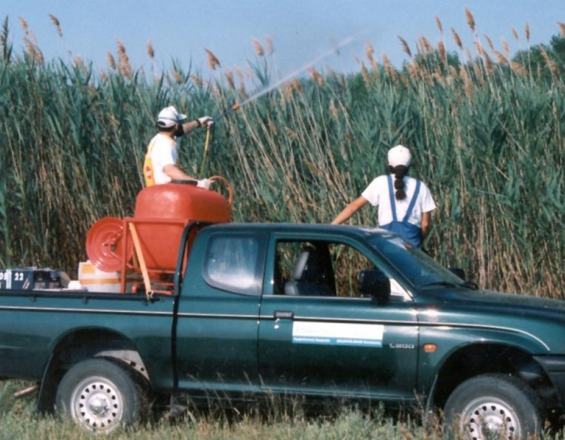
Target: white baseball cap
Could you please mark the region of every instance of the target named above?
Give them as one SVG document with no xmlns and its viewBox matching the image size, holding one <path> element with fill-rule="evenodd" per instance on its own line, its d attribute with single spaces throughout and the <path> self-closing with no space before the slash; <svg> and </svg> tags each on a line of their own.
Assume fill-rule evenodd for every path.
<svg viewBox="0 0 565 440">
<path fill-rule="evenodd" d="M 157 122 L 159 127 L 168 128 L 173 126 L 187 119 L 187 116 L 178 112 L 174 106 L 170 106 L 165 108 L 164 108 L 159 112 L 158 116 L 158 120 Z"/>
<path fill-rule="evenodd" d="M 411 160 L 412 159 L 410 151 L 408 148 L 402 145 L 397 145 L 388 150 L 388 162 L 391 167 L 394 167 L 402 165 L 407 167 L 410 166 Z"/>
</svg>

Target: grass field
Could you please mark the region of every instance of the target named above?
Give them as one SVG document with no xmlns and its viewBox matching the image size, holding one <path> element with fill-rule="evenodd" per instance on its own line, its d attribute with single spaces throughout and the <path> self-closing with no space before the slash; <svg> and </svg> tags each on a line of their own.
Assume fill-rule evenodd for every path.
<svg viewBox="0 0 565 440">
<path fill-rule="evenodd" d="M 348 407 L 341 411 L 336 409 L 322 417 L 306 416 L 294 406 L 294 415 L 289 415 L 289 411 L 267 404 L 268 407 L 259 414 L 254 410 L 238 415 L 224 410 L 216 409 L 197 414 L 189 413 L 172 421 L 163 418 L 141 426 L 113 433 L 109 438 L 120 439 L 128 439 L 133 435 L 137 439 L 174 438 L 190 438 L 213 439 L 227 438 L 235 439 L 290 438 L 312 439 L 327 438 L 410 438 L 411 434 L 418 437 L 439 438 L 439 428 L 431 424 L 426 428 L 407 419 L 400 423 L 384 416 L 381 410 L 369 410 L 359 411 Z M 80 431 L 72 423 L 66 423 L 49 416 L 41 416 L 34 412 L 34 401 L 32 397 L 17 400 L 13 398 L 14 391 L 29 384 L 11 380 L 0 385 L 0 439 L 35 439 L 39 438 L 60 439 L 84 439 L 93 437 Z"/>
<path fill-rule="evenodd" d="M 337 440 L 348 439 L 402 440 L 423 439 L 431 440 L 445 438 L 437 418 L 431 417 L 424 424 L 418 414 L 398 416 L 385 415 L 381 408 L 360 410 L 350 406 L 339 407 L 336 403 L 330 411 L 324 411 L 324 415 L 305 414 L 295 404 L 291 412 L 278 405 L 263 407 L 260 411 L 252 410 L 238 414 L 230 413 L 217 409 L 196 414 L 188 413 L 172 421 L 162 418 L 143 425 L 112 433 L 108 438 L 117 440 L 170 439 L 185 439 L 189 438 L 204 439 L 301 439 L 306 440 L 333 439 Z M 83 432 L 70 422 L 65 422 L 49 416 L 38 415 L 34 410 L 34 401 L 32 397 L 16 400 L 12 396 L 14 391 L 24 386 L 21 382 L 12 381 L 0 384 L 0 439 L 36 440 L 41 439 L 74 440 L 94 438 L 91 434 Z M 543 438 L 565 439 L 565 432 L 548 432 Z"/>
<path fill-rule="evenodd" d="M 244 409 L 240 412 L 226 411 L 213 406 L 207 411 L 189 412 L 171 421 L 163 417 L 126 430 L 122 429 L 109 435 L 109 439 L 124 440 L 134 437 L 141 440 L 162 438 L 173 439 L 195 438 L 200 439 L 302 439 L 306 440 L 323 439 L 400 439 L 404 440 L 421 439 L 444 439 L 443 428 L 437 416 L 430 416 L 424 423 L 419 412 L 391 416 L 384 413 L 381 407 L 360 410 L 351 405 L 341 407 L 338 403 L 332 403 L 329 408 L 318 415 L 310 409 L 306 415 L 299 404 L 291 404 L 287 406 L 276 404 L 267 404 L 260 408 Z M 62 440 L 89 439 L 93 436 L 81 431 L 75 425 L 50 416 L 40 416 L 34 410 L 34 398 L 16 400 L 11 396 L 16 389 L 22 386 L 21 382 L 12 381 L 0 385 L 0 439 L 55 439 Z M 546 431 L 543 438 L 565 439 L 565 431 Z"/>
</svg>

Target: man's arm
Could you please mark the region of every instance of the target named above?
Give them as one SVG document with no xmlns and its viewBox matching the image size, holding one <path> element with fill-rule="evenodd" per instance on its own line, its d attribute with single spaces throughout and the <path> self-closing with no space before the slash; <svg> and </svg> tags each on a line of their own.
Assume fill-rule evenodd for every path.
<svg viewBox="0 0 565 440">
<path fill-rule="evenodd" d="M 427 211 L 429 212 L 424 212 L 422 215 L 421 223 L 422 239 L 426 238 L 428 234 L 431 227 L 431 211 Z"/>
<path fill-rule="evenodd" d="M 366 204 L 369 202 L 362 196 L 360 196 L 345 207 L 332 222 L 332 224 L 340 224 L 346 221 L 356 212 Z"/>
<path fill-rule="evenodd" d="M 182 124 L 182 128 L 184 133 L 188 133 L 193 130 L 200 127 L 201 126 L 197 119 L 195 120 L 189 121 Z"/>
<path fill-rule="evenodd" d="M 163 168 L 163 172 L 169 177 L 173 180 L 197 180 L 196 178 L 189 175 L 185 173 L 177 166 L 173 164 L 168 164 L 170 165 L 165 165 Z"/>
<path fill-rule="evenodd" d="M 213 124 L 213 119 L 209 116 L 204 116 L 194 120 L 186 122 L 182 124 L 183 133 L 187 134 L 188 133 L 193 130 L 200 127 L 208 127 L 208 126 Z"/>
</svg>

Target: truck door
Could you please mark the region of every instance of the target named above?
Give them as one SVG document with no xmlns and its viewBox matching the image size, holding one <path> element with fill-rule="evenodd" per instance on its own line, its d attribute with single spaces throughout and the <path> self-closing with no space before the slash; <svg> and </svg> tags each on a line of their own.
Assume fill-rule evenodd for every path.
<svg viewBox="0 0 565 440">
<path fill-rule="evenodd" d="M 261 235 L 232 231 L 220 231 L 209 228 L 198 233 L 190 255 L 178 305 L 176 340 L 178 383 L 180 390 L 251 391 L 257 386 L 257 339 L 260 292 L 264 266 L 266 241 Z"/>
<path fill-rule="evenodd" d="M 264 388 L 276 392 L 296 392 L 320 395 L 348 395 L 413 400 L 416 380 L 418 329 L 409 296 L 394 282 L 396 292 L 386 304 L 378 304 L 373 297 L 362 297 L 358 292 L 357 273 L 366 270 L 382 270 L 373 256 L 367 256 L 350 242 L 324 237 L 294 238 L 288 235 L 280 235 L 271 240 L 266 271 L 266 285 L 261 304 L 259 334 L 259 371 Z"/>
</svg>

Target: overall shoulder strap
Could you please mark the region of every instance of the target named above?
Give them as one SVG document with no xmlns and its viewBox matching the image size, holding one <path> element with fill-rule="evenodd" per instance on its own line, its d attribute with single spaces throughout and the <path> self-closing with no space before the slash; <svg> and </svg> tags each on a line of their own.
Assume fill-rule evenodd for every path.
<svg viewBox="0 0 565 440">
<path fill-rule="evenodd" d="M 394 222 L 398 222 L 397 217 L 395 200 L 392 179 L 390 175 L 391 174 L 387 174 L 387 179 L 389 192 L 390 206 L 391 211 L 393 219 Z"/>
<path fill-rule="evenodd" d="M 420 187 L 421 183 L 419 180 L 416 180 L 416 185 L 414 193 L 403 220 L 403 222 L 408 220 L 408 219 L 412 213 L 414 207 L 419 194 Z"/>
</svg>

